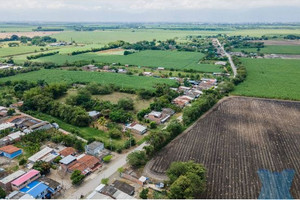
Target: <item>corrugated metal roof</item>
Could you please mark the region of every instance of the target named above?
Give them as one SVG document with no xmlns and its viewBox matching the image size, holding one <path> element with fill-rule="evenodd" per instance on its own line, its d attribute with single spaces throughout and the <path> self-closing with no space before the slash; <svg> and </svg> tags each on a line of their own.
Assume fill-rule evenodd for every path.
<svg viewBox="0 0 300 200">
<path fill-rule="evenodd" d="M 19 170 L 7 176 L 0 180 L 1 183 L 6 184 L 16 179 L 26 173 L 22 170 Z"/>
</svg>

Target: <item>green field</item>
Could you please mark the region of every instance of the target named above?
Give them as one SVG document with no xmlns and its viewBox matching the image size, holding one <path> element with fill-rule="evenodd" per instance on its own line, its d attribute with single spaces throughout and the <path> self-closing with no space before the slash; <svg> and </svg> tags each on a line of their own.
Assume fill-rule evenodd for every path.
<svg viewBox="0 0 300 200">
<path fill-rule="evenodd" d="M 251 96 L 255 97 L 276 98 L 281 99 L 300 100 L 300 87 L 299 83 L 300 71 L 300 60 L 294 60 L 272 59 L 253 59 L 245 58 L 241 59 L 243 63 L 246 67 L 248 75 L 245 81 L 236 87 L 233 93 L 234 95 Z"/>
<path fill-rule="evenodd" d="M 71 56 L 64 54 L 58 54 L 51 56 L 43 57 L 36 60 L 36 61 L 47 62 L 53 62 L 57 64 L 64 64 L 67 60 L 69 64 L 77 61 L 84 60 L 100 62 L 107 63 L 120 63 L 124 65 L 127 64 L 150 67 L 164 67 L 169 69 L 171 68 L 183 70 L 184 69 L 193 69 L 198 71 L 207 72 L 220 72 L 223 70 L 220 67 L 212 64 L 199 64 L 199 60 L 203 58 L 204 54 L 197 52 L 189 52 L 169 51 L 165 51 L 147 50 L 125 56 L 121 55 L 103 55 L 95 53 L 90 53 L 82 54 Z"/>
<path fill-rule="evenodd" d="M 37 52 L 41 52 L 41 48 L 45 49 L 47 48 L 51 50 L 52 49 L 56 49 L 58 48 L 48 47 L 28 46 L 20 46 L 18 47 L 4 47 L 0 48 L 0 57 L 5 57 L 17 55 L 26 54 Z"/>
<path fill-rule="evenodd" d="M 296 46 L 298 45 L 271 45 L 269 46 L 265 46 L 265 47 L 260 49 L 260 52 L 266 54 L 289 54 L 300 55 L 300 45 Z M 237 48 L 232 50 L 236 52 L 240 52 L 243 50 L 247 52 L 257 52 L 257 49 L 255 48 Z"/>
<path fill-rule="evenodd" d="M 27 73 L 19 74 L 9 77 L 4 78 L 0 78 L 0 82 L 22 80 L 31 81 L 44 80 L 48 83 L 62 82 L 69 83 L 85 83 L 94 82 L 104 84 L 114 84 L 121 87 L 128 88 L 141 89 L 145 89 L 152 90 L 155 84 L 161 83 L 165 83 L 171 85 L 175 84 L 174 80 L 158 78 L 138 76 L 132 76 L 123 74 L 100 72 L 93 72 L 77 71 L 55 70 L 49 70 L 43 69 L 41 70 Z"/>
<path fill-rule="evenodd" d="M 96 31 L 82 31 L 78 32 L 72 31 L 69 32 L 67 31 L 53 35 L 53 36 L 59 40 L 68 41 L 72 40 L 78 43 L 85 43 L 89 44 L 93 43 L 102 44 L 107 44 L 107 43 L 119 40 L 123 40 L 127 42 L 136 42 L 144 40 L 148 40 L 149 41 L 154 39 L 159 40 L 164 40 L 176 38 L 180 39 L 184 38 L 188 35 L 213 35 L 218 34 L 218 32 L 212 31 L 188 31 L 162 30 L 152 29 L 148 30 L 144 29 L 139 30 L 123 29 L 118 30 L 114 30 Z"/>
</svg>

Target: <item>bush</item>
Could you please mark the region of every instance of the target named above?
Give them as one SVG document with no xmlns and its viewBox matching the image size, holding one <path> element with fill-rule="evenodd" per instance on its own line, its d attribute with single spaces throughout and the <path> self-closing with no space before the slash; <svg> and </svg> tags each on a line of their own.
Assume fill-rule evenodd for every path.
<svg viewBox="0 0 300 200">
<path fill-rule="evenodd" d="M 57 164 L 59 163 L 59 162 L 62 158 L 63 157 L 59 156 L 57 157 L 52 161 Z"/>
<path fill-rule="evenodd" d="M 101 180 L 101 184 L 108 185 L 109 179 L 110 178 L 104 178 Z"/>
<path fill-rule="evenodd" d="M 116 128 L 113 129 L 109 131 L 109 136 L 114 139 L 120 139 L 122 135 L 122 132 Z"/>
<path fill-rule="evenodd" d="M 112 158 L 112 155 L 108 155 L 106 156 L 102 159 L 105 163 L 109 163 Z"/>
<path fill-rule="evenodd" d="M 140 194 L 139 197 L 143 199 L 148 199 L 148 195 L 149 189 L 147 188 L 145 189 L 143 189 Z"/>
<path fill-rule="evenodd" d="M 2 189 L 4 188 L 0 187 L 0 198 L 3 199 L 6 197 L 6 192 Z"/>
<path fill-rule="evenodd" d="M 71 175 L 70 179 L 72 180 L 72 184 L 75 185 L 79 185 L 81 182 L 82 184 L 82 182 L 85 177 L 85 176 L 81 174 L 81 171 L 77 170 L 75 170 Z"/>
<path fill-rule="evenodd" d="M 127 156 L 127 162 L 133 167 L 138 168 L 146 164 L 147 160 L 147 157 L 145 151 L 135 151 L 131 153 Z"/>
<path fill-rule="evenodd" d="M 20 165 L 25 165 L 27 163 L 27 159 L 23 158 L 19 161 L 19 165 L 22 166 Z"/>
<path fill-rule="evenodd" d="M 150 129 L 154 129 L 158 127 L 157 126 L 156 122 L 152 121 L 151 123 L 150 121 Z"/>
</svg>

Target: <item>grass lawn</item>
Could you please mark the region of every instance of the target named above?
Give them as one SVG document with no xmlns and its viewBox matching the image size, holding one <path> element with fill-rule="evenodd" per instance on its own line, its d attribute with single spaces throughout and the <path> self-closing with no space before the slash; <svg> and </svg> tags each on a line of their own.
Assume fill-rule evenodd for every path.
<svg viewBox="0 0 300 200">
<path fill-rule="evenodd" d="M 263 48 L 261 48 L 260 52 L 266 54 L 289 54 L 300 55 L 300 45 L 269 45 L 271 46 L 266 46 Z M 255 48 L 235 48 L 237 49 L 233 49 L 233 51 L 238 52 L 242 51 L 243 50 L 247 52 L 257 52 L 257 49 Z"/>
<path fill-rule="evenodd" d="M 234 95 L 251 96 L 256 97 L 273 98 L 295 100 L 300 100 L 300 85 L 299 81 L 300 73 L 300 60 L 294 60 L 272 59 L 255 59 L 245 58 L 241 60 L 247 69 L 248 75 L 245 81 L 236 87 L 233 93 Z"/>
<path fill-rule="evenodd" d="M 170 68 L 182 70 L 185 69 L 192 69 L 203 72 L 221 72 L 222 68 L 218 66 L 211 64 L 199 64 L 199 60 L 201 60 L 204 56 L 204 54 L 197 52 L 191 52 L 169 51 L 163 51 L 147 50 L 125 56 L 123 55 L 103 55 L 95 53 L 89 53 L 71 56 L 64 54 L 58 54 L 51 56 L 43 57 L 36 60 L 42 62 L 53 62 L 57 64 L 63 64 L 67 61 L 70 63 L 77 61 L 85 60 L 92 61 L 107 63 L 120 63 L 124 65 L 127 64 L 139 66 L 152 67 L 164 67 L 170 69 Z"/>
<path fill-rule="evenodd" d="M 77 83 L 79 82 L 84 83 L 95 82 L 103 84 L 114 84 L 117 86 L 128 88 L 153 90 L 155 85 L 159 83 L 163 83 L 167 84 L 171 86 L 175 84 L 174 80 L 158 78 L 139 76 L 132 76 L 123 74 L 102 72 L 93 72 L 77 71 L 55 70 L 49 70 L 43 69 L 41 70 L 27 73 L 17 74 L 18 75 L 2 78 L 0 78 L 0 82 L 4 82 L 8 80 L 13 81 L 18 80 L 35 81 L 40 80 L 44 80 L 48 83 L 64 82 L 67 83 Z"/>
</svg>

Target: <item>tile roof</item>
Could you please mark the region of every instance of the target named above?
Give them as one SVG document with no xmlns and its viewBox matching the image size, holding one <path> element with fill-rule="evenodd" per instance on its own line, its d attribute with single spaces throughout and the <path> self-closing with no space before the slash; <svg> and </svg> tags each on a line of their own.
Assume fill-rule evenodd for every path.
<svg viewBox="0 0 300 200">
<path fill-rule="evenodd" d="M 15 152 L 20 150 L 20 148 L 18 148 L 12 145 L 8 145 L 3 147 L 2 148 L 1 146 L 0 151 L 5 152 L 11 154 Z"/>
<path fill-rule="evenodd" d="M 70 166 L 70 168 L 69 169 L 73 171 L 74 170 L 78 170 L 82 172 L 88 169 L 92 169 L 93 168 L 98 164 L 100 163 L 100 160 L 97 158 L 93 156 L 89 155 L 84 155 L 84 156 L 77 160 L 77 161 L 74 165 Z"/>
<path fill-rule="evenodd" d="M 65 157 L 76 153 L 76 150 L 72 147 L 67 147 L 65 148 L 59 152 L 59 154 Z"/>
</svg>

